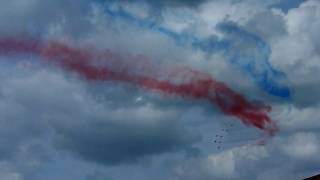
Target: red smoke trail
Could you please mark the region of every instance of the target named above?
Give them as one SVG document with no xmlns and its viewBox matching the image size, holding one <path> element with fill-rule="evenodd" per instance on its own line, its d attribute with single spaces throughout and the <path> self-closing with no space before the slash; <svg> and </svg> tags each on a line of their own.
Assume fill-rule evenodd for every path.
<svg viewBox="0 0 320 180">
<path fill-rule="evenodd" d="M 239 118 L 243 122 L 248 125 L 252 125 L 258 128 L 266 131 L 271 135 L 277 131 L 276 125 L 266 113 L 271 112 L 271 107 L 263 105 L 258 105 L 248 101 L 238 93 L 233 91 L 223 83 L 215 80 L 208 74 L 204 73 L 185 67 L 158 67 L 152 64 L 142 57 L 128 57 L 113 53 L 107 50 L 103 51 L 94 49 L 88 50 L 81 48 L 72 47 L 63 43 L 51 41 L 43 43 L 28 39 L 0 38 L 0 53 L 7 55 L 21 53 L 29 53 L 37 55 L 48 61 L 57 65 L 67 70 L 73 71 L 83 76 L 88 80 L 117 81 L 133 84 L 142 87 L 146 89 L 159 91 L 163 93 L 185 97 L 196 99 L 206 100 L 218 106 L 225 114 Z"/>
</svg>

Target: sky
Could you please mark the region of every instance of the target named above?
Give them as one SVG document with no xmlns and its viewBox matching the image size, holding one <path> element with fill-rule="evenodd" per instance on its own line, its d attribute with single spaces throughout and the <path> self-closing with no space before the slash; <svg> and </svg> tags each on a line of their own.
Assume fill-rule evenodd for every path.
<svg viewBox="0 0 320 180">
<path fill-rule="evenodd" d="M 303 179 L 320 173 L 320 94 L 320 61 L 320 37 L 318 33 L 320 26 L 320 1 L 314 0 L 116 0 L 15 0 L 7 1 L 1 0 L 0 12 L 0 180 L 67 180 L 71 179 L 86 180 L 138 180 L 145 179 L 164 180 L 214 180 L 253 179 L 262 180 Z"/>
</svg>

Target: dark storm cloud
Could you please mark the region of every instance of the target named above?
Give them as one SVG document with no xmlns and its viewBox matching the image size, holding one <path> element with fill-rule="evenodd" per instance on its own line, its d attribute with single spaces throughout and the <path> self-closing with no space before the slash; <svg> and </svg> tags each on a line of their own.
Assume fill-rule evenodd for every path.
<svg viewBox="0 0 320 180">
<path fill-rule="evenodd" d="M 59 136 L 58 141 L 62 148 L 66 149 L 69 151 L 86 160 L 97 162 L 101 164 L 111 165 L 123 163 L 131 163 L 150 155 L 154 155 L 181 150 L 185 150 L 192 149 L 191 144 L 197 139 L 185 130 L 177 123 L 167 120 L 163 120 L 150 125 L 151 124 L 131 123 L 109 122 L 90 122 L 90 124 L 78 124 L 68 128 L 65 125 L 57 128 Z M 136 120 L 132 119 L 133 123 Z"/>
</svg>

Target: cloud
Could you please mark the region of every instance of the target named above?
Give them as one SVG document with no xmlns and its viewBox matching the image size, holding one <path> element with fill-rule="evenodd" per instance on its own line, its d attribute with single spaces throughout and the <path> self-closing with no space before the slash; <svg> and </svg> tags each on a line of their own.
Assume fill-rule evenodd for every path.
<svg viewBox="0 0 320 180">
<path fill-rule="evenodd" d="M 53 34 L 62 33 L 71 35 L 74 37 L 78 37 L 88 31 L 90 27 L 88 19 L 78 17 L 85 17 L 89 14 L 90 5 L 89 0 L 82 0 L 75 2 L 67 0 L 68 1 L 63 1 L 59 0 L 54 2 L 46 0 L 42 1 L 38 0 L 33 0 L 26 2 L 19 0 L 15 0 L 8 2 L 3 2 L 0 9 L 0 22 L 1 28 L 0 32 L 2 36 L 5 35 L 12 35 L 31 34 L 35 36 L 48 36 L 48 34 Z"/>
<path fill-rule="evenodd" d="M 298 133 L 300 134 L 295 134 L 294 136 L 290 138 L 288 143 L 282 146 L 286 154 L 287 154 L 293 158 L 302 159 L 312 159 L 317 156 L 315 156 L 319 151 L 319 140 L 317 136 L 315 134 L 311 133 L 307 134 L 308 133 Z"/>
<path fill-rule="evenodd" d="M 150 5 L 158 8 L 162 6 L 181 6 L 192 7 L 196 7 L 203 3 L 207 1 L 208 0 L 146 0 L 139 0 L 138 2 L 142 2 L 150 4 Z M 116 0 L 119 1 L 132 2 L 136 3 L 137 1 L 131 0 Z"/>
<path fill-rule="evenodd" d="M 276 2 L 275 0 L 274 4 L 271 5 L 271 7 L 279 8 L 286 13 L 291 9 L 299 7 L 300 4 L 306 1 L 307 0 L 284 0 Z"/>
<path fill-rule="evenodd" d="M 2 96 L 4 105 L 2 107 L 2 114 L 6 117 L 6 121 L 12 121 L 18 124 L 19 130 L 9 129 L 4 126 L 1 126 L 8 131 L 2 131 L 4 140 L 8 139 L 13 140 L 14 136 L 13 132 L 19 131 L 20 135 L 13 141 L 11 150 L 10 143 L 6 143 L 2 153 L 5 157 L 9 157 L 4 152 L 12 153 L 21 137 L 21 141 L 27 141 L 28 134 L 38 136 L 43 133 L 42 128 L 53 126 L 58 135 L 57 140 L 62 147 L 82 156 L 86 159 L 107 164 L 111 164 L 123 162 L 133 162 L 148 155 L 154 155 L 172 151 L 191 148 L 191 145 L 197 138 L 184 129 L 182 125 L 175 120 L 177 118 L 174 111 L 170 110 L 164 112 L 147 105 L 142 105 L 138 106 L 135 104 L 124 109 L 123 106 L 116 108 L 95 102 L 89 94 L 82 90 L 86 87 L 76 81 L 71 81 L 55 71 L 40 70 L 27 70 L 23 77 L 12 77 L 3 82 Z M 6 111 L 7 108 L 14 110 L 18 104 L 23 109 L 18 112 L 26 114 L 18 114 L 13 111 Z M 40 89 L 36 88 L 44 83 L 47 84 L 46 88 Z M 114 97 L 117 92 L 115 88 L 110 88 Z M 24 118 L 29 119 L 35 119 L 32 121 L 23 121 Z M 22 122 L 17 122 L 19 116 Z M 19 136 L 25 131 L 25 136 Z M 24 89 L 23 93 L 20 93 L 20 89 Z M 105 98 L 112 102 L 112 98 Z M 123 103 L 128 102 L 123 99 Z"/>
<path fill-rule="evenodd" d="M 264 40 L 271 48 L 270 64 L 276 69 L 283 71 L 289 79 L 293 97 L 290 101 L 284 101 L 265 94 L 245 76 L 235 68 L 231 66 L 221 54 L 208 55 L 190 46 L 181 46 L 169 37 L 153 30 L 138 27 L 107 15 L 102 4 L 86 0 L 76 1 L 46 1 L 34 0 L 28 1 L 15 0 L 1 3 L 0 12 L 0 37 L 27 34 L 42 40 L 53 39 L 80 45 L 109 49 L 118 53 L 140 54 L 152 59 L 153 63 L 168 65 L 180 64 L 189 66 L 200 71 L 207 72 L 253 100 L 262 99 L 271 104 L 274 110 L 269 114 L 279 127 L 278 134 L 261 146 L 255 145 L 262 133 L 234 121 L 205 102 L 161 95 L 121 83 L 109 82 L 88 82 L 77 75 L 43 63 L 30 54 L 9 56 L 0 55 L 0 179 L 11 180 L 70 179 L 102 179 L 136 180 L 145 179 L 205 180 L 218 179 L 301 179 L 318 173 L 320 160 L 317 155 L 320 150 L 319 117 L 319 51 L 320 5 L 317 0 L 298 2 L 293 5 L 282 0 L 264 1 L 251 0 L 229 1 L 139 1 L 139 5 L 132 1 L 120 2 L 124 9 L 140 18 L 150 18 L 160 25 L 177 33 L 189 33 L 200 38 L 211 36 L 218 38 L 233 38 L 235 42 L 244 41 L 237 33 L 230 37 L 214 27 L 219 23 L 234 22 L 237 27 Z M 216 134 L 223 135 L 220 149 L 214 142 Z M 233 45 L 235 50 L 245 48 L 252 49 L 250 44 L 244 47 L 241 43 Z M 156 12 L 157 4 L 161 7 Z"/>
<path fill-rule="evenodd" d="M 319 16 L 319 9 L 320 5 L 318 1 L 306 1 L 305 3 L 301 4 L 299 8 L 292 9 L 285 15 L 283 15 L 286 22 L 288 34 L 279 38 L 276 42 L 273 43 L 274 51 L 272 55 L 272 62 L 283 69 L 287 73 L 290 78 L 292 85 L 295 90 L 295 104 L 300 107 L 310 105 L 318 102 L 319 97 L 316 92 L 319 86 L 318 81 L 313 77 L 317 77 L 319 66 L 317 60 L 319 57 L 319 38 L 316 31 L 320 26 L 318 18 Z"/>
<path fill-rule="evenodd" d="M 58 140 L 62 148 L 66 149 L 74 153 L 84 159 L 93 161 L 104 164 L 110 165 L 122 163 L 133 163 L 151 155 L 155 155 L 182 150 L 192 149 L 191 145 L 197 138 L 189 132 L 183 129 L 180 123 L 175 122 L 174 119 L 166 117 L 161 117 L 165 113 L 154 110 L 150 107 L 142 107 L 138 108 L 128 108 L 125 110 L 112 110 L 116 112 L 104 112 L 107 118 L 97 121 L 92 118 L 89 124 L 86 120 L 80 123 L 76 122 L 70 125 L 62 124 L 57 126 Z M 105 107 L 103 111 L 108 111 Z M 160 117 L 155 117 L 158 113 Z"/>
<path fill-rule="evenodd" d="M 277 137 L 274 141 L 266 146 L 245 146 L 232 148 L 223 152 L 210 155 L 204 158 L 195 159 L 186 163 L 181 165 L 179 173 L 176 174 L 177 179 L 188 179 L 192 180 L 197 179 L 267 179 L 271 178 L 278 180 L 285 178 L 300 179 L 307 177 L 317 172 L 318 170 L 315 166 L 320 160 L 313 155 L 319 152 L 318 147 L 319 141 L 314 134 L 306 133 L 299 133 L 288 136 L 289 137 L 283 136 Z M 308 159 L 312 157 L 315 159 Z"/>
</svg>

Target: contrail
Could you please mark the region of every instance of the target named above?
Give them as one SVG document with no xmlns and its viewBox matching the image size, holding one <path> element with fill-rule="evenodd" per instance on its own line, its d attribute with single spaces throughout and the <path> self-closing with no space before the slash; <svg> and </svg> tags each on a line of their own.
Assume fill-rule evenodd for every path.
<svg viewBox="0 0 320 180">
<path fill-rule="evenodd" d="M 272 110 L 270 106 L 250 102 L 240 94 L 234 91 L 222 82 L 217 81 L 208 74 L 182 66 L 164 66 L 166 67 L 157 66 L 146 58 L 138 56 L 123 55 L 111 52 L 110 50 L 102 50 L 91 48 L 80 48 L 56 41 L 38 41 L 34 39 L 26 38 L 0 38 L 0 55 L 32 54 L 38 56 L 45 62 L 54 64 L 67 71 L 71 71 L 77 73 L 89 81 L 116 81 L 131 84 L 149 90 L 196 100 L 205 100 L 218 107 L 221 111 L 227 115 L 236 117 L 244 123 L 262 129 L 272 136 L 277 130 L 276 125 L 267 114 Z"/>
</svg>

